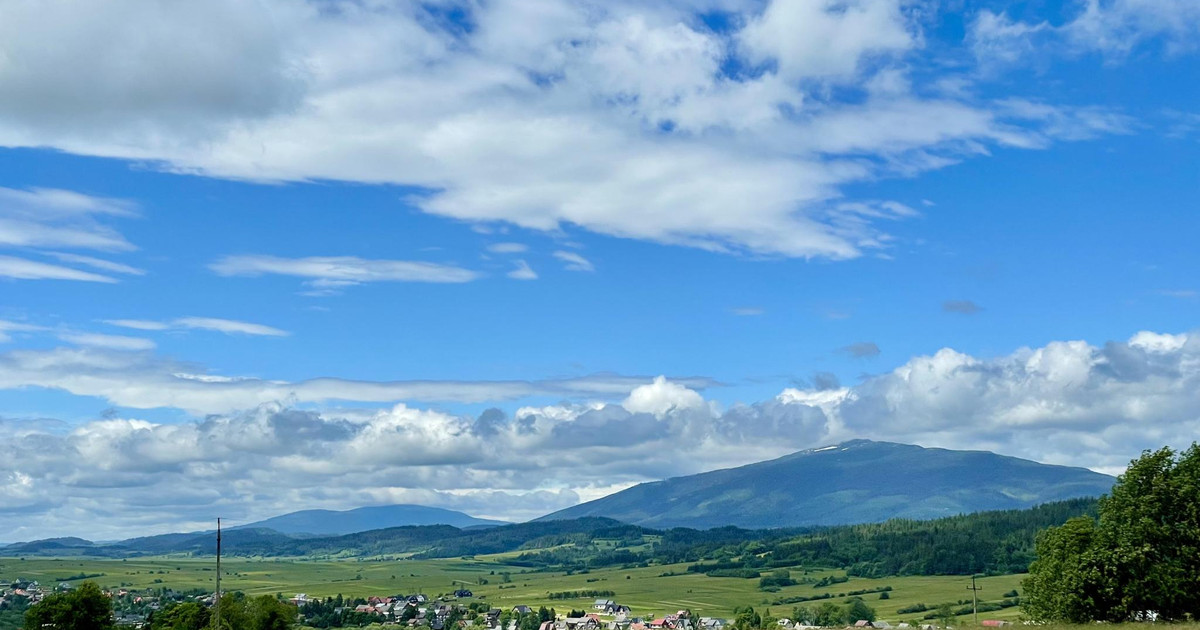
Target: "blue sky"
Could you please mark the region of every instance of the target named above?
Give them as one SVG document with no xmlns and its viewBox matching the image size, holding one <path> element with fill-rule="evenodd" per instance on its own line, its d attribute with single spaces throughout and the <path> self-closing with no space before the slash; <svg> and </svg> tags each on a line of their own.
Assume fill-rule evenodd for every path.
<svg viewBox="0 0 1200 630">
<path fill-rule="evenodd" d="M 73 523 L 86 514 L 101 537 L 189 527 L 217 512 L 249 520 L 293 509 L 413 501 L 520 520 L 641 481 L 743 463 L 854 436 L 973 448 L 1114 472 L 1143 448 L 1186 444 L 1200 424 L 1196 200 L 1200 197 L 1200 9 L 1184 0 L 940 4 L 899 0 L 773 2 L 702 0 L 661 3 L 514 2 L 116 3 L 103 12 L 73 2 L 0 1 L 0 430 L 21 454 L 0 466 L 0 523 L 24 537 L 80 532 Z M 227 484 L 222 492 L 193 491 L 185 511 L 147 498 L 200 479 Z M 665 447 L 696 454 L 684 465 L 650 461 Z M 548 453 L 570 453 L 571 467 L 529 463 Z"/>
</svg>

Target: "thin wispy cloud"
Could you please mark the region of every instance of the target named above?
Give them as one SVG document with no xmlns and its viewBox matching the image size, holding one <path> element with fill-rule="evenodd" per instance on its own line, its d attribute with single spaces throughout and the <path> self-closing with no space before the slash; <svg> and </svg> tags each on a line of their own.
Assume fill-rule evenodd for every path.
<svg viewBox="0 0 1200 630">
<path fill-rule="evenodd" d="M 518 280 L 534 280 L 538 279 L 538 275 L 525 260 L 515 260 L 515 268 L 507 273 L 507 277 Z"/>
<path fill-rule="evenodd" d="M 114 283 L 118 281 L 113 277 L 67 267 L 11 256 L 0 255 L 0 278 L 7 278 L 21 280 L 62 280 L 107 283 Z"/>
<path fill-rule="evenodd" d="M 477 272 L 457 266 L 418 261 L 365 259 L 353 256 L 289 258 L 261 255 L 241 255 L 222 258 L 209 266 L 217 275 L 255 277 L 266 275 L 279 275 L 303 278 L 316 294 L 336 292 L 346 287 L 368 283 L 387 282 L 462 283 L 473 281 L 480 277 Z"/>
<path fill-rule="evenodd" d="M 43 327 L 22 322 L 17 322 L 0 319 L 0 343 L 7 343 L 13 340 L 11 333 L 32 332 L 44 330 Z"/>
<path fill-rule="evenodd" d="M 62 340 L 75 345 L 107 349 L 129 351 L 141 351 L 154 349 L 157 345 L 151 340 L 133 337 L 92 333 L 62 333 L 57 336 Z"/>
<path fill-rule="evenodd" d="M 85 266 L 111 273 L 140 276 L 146 274 L 145 270 L 124 264 L 94 257 L 60 252 L 47 252 L 47 255 L 65 263 Z"/>
<path fill-rule="evenodd" d="M 127 251 L 135 248 L 120 233 L 102 221 L 103 218 L 126 217 L 134 216 L 134 204 L 123 200 L 100 198 L 60 189 L 36 188 L 25 190 L 0 187 L 0 247 L 30 247 L 63 248 L 108 251 Z"/>
<path fill-rule="evenodd" d="M 514 254 L 526 252 L 529 249 L 527 245 L 521 243 L 511 242 L 502 242 L 500 243 L 495 243 L 487 246 L 487 251 L 499 254 Z"/>
<path fill-rule="evenodd" d="M 736 307 L 729 310 L 734 315 L 746 317 L 760 316 L 765 313 L 764 309 L 757 307 Z"/>
<path fill-rule="evenodd" d="M 104 320 L 105 323 L 115 326 L 139 330 L 152 331 L 176 330 L 183 329 L 216 331 L 226 334 L 260 336 L 287 336 L 291 333 L 281 329 L 261 324 L 221 318 L 203 317 L 183 317 L 168 321 L 125 319 Z"/>
<path fill-rule="evenodd" d="M 942 303 L 942 311 L 949 313 L 954 313 L 966 315 L 973 315 L 981 312 L 983 308 L 974 302 L 969 300 L 947 300 Z"/>
<path fill-rule="evenodd" d="M 858 342 L 842 347 L 840 351 L 854 358 L 872 358 L 878 356 L 881 352 L 879 346 L 873 342 L 866 341 L 862 342 Z"/>
<path fill-rule="evenodd" d="M 565 263 L 564 268 L 571 271 L 590 272 L 596 271 L 593 263 L 578 253 L 562 250 L 553 252 L 553 256 Z"/>
</svg>

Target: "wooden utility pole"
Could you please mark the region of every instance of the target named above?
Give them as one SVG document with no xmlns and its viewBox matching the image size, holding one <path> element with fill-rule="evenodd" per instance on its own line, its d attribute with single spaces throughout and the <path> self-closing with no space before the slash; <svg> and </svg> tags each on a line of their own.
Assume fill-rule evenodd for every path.
<svg viewBox="0 0 1200 630">
<path fill-rule="evenodd" d="M 221 554 L 221 521 L 218 517 L 217 522 L 216 561 L 216 575 L 215 608 L 216 626 L 217 630 L 221 630 L 221 618 L 220 614 L 221 592 L 221 568 L 220 564 Z"/>
<path fill-rule="evenodd" d="M 976 575 L 971 575 L 972 585 L 967 589 L 972 591 L 973 601 L 973 612 L 974 624 L 978 625 L 979 621 L 978 620 L 977 593 L 982 589 L 976 585 Z"/>
</svg>

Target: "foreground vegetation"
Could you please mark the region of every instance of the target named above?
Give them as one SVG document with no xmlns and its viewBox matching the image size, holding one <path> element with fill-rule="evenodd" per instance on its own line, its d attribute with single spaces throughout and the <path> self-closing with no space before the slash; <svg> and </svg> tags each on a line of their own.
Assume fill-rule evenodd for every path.
<svg viewBox="0 0 1200 630">
<path fill-rule="evenodd" d="M 1037 559 L 1026 582 L 1028 594 L 1025 604 L 1028 615 L 1034 620 L 1081 623 L 1094 621 L 1113 622 L 1153 620 L 1179 621 L 1200 618 L 1200 447 L 1195 444 L 1179 455 L 1168 448 L 1142 454 L 1118 480 L 1111 494 L 1099 502 L 1099 520 L 1081 516 L 1040 534 L 1037 544 Z"/>
</svg>

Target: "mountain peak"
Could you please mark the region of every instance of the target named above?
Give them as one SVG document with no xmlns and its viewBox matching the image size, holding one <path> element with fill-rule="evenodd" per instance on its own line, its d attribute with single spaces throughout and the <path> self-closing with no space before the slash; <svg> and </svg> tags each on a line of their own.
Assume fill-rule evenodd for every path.
<svg viewBox="0 0 1200 630">
<path fill-rule="evenodd" d="M 682 527 L 707 528 L 731 525 L 750 528 L 794 527 L 874 522 L 897 518 L 926 519 L 987 510 L 1027 508 L 1040 503 L 1105 494 L 1115 479 L 1086 469 L 1049 465 L 983 451 L 961 451 L 863 439 L 854 439 L 736 468 L 727 469 L 647 483 L 543 517 L 547 519 L 570 519 L 586 516 L 609 516 L 628 523 L 657 528 Z"/>
</svg>

